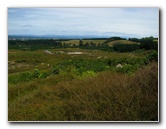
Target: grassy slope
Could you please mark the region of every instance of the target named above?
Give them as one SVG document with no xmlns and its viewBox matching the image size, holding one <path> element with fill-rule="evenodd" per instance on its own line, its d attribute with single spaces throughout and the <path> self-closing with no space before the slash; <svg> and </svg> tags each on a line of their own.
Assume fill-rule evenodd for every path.
<svg viewBox="0 0 166 129">
<path fill-rule="evenodd" d="M 92 42 L 96 44 L 101 44 L 105 41 L 107 40 L 83 40 L 83 44 L 89 43 L 90 44 Z"/>
<path fill-rule="evenodd" d="M 127 40 L 114 40 L 116 41 L 112 41 L 106 44 L 110 45 L 108 46 L 112 46 L 112 45 L 117 43 L 128 44 L 134 44 L 134 43 L 138 44 L 139 43 Z"/>
<path fill-rule="evenodd" d="M 142 120 L 145 121 L 158 120 L 158 69 L 157 63 L 151 63 L 151 64 L 142 69 L 138 70 L 133 76 L 129 76 L 129 75 L 111 72 L 112 71 L 103 72 L 94 77 L 88 77 L 80 80 L 76 78 L 71 81 L 72 76 L 68 75 L 55 76 L 51 76 L 45 79 L 39 79 L 32 82 L 24 83 L 20 83 L 14 86 L 9 86 L 9 94 L 8 98 L 9 102 L 8 108 L 9 114 L 9 121 L 39 121 L 51 121 L 64 120 L 79 121 L 83 120 L 88 121 L 103 121 L 101 120 L 110 121 L 121 121 L 126 120 L 138 121 Z M 56 80 L 60 80 L 59 82 Z"/>
<path fill-rule="evenodd" d="M 82 40 L 83 42 L 83 44 L 89 43 L 90 44 L 92 42 L 96 44 L 101 44 L 106 40 Z M 73 45 L 73 44 L 78 45 L 79 45 L 79 41 L 81 40 L 70 40 L 68 41 L 62 41 L 62 43 Z"/>
<path fill-rule="evenodd" d="M 117 43 L 128 44 L 134 44 L 134 43 L 138 44 L 139 43 L 127 40 L 114 40 L 116 41 L 112 41 L 106 44 L 110 45 L 108 46 L 112 46 L 112 45 Z M 82 40 L 83 42 L 83 44 L 89 43 L 90 44 L 92 42 L 96 44 L 101 44 L 105 41 L 107 40 Z M 71 45 L 76 44 L 74 45 L 79 45 L 79 40 L 70 40 L 68 41 L 62 41 L 62 43 L 71 44 Z"/>
<path fill-rule="evenodd" d="M 68 41 L 62 41 L 63 45 L 65 42 L 65 44 L 69 44 L 74 45 L 72 44 L 79 45 L 79 40 L 70 40 Z"/>
</svg>

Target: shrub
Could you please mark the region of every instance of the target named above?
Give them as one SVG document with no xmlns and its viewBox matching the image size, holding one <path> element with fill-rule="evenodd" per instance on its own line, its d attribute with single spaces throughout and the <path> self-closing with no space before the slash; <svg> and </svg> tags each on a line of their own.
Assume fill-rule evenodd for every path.
<svg viewBox="0 0 166 129">
<path fill-rule="evenodd" d="M 9 87 L 9 107 L 8 111 L 10 121 L 76 121 L 157 121 L 158 119 L 158 67 L 156 62 L 153 62 L 138 70 L 133 76 L 129 76 L 125 74 L 117 73 L 109 71 L 101 73 L 94 77 L 88 77 L 85 79 L 75 79 L 68 81 L 64 80 L 65 76 L 60 76 L 55 75 L 48 78 L 45 81 L 41 80 L 31 83 L 27 83 L 23 86 L 19 85 L 11 87 Z M 87 71 L 88 74 L 93 74 L 93 71 Z M 61 83 L 56 81 L 62 79 Z"/>
<path fill-rule="evenodd" d="M 40 74 L 39 70 L 37 69 L 35 69 L 35 70 L 32 76 L 34 77 L 32 78 L 39 78 Z"/>
<path fill-rule="evenodd" d="M 143 49 L 148 50 L 153 49 L 154 50 L 158 50 L 158 42 L 152 40 L 154 39 L 151 37 L 147 38 L 143 38 L 141 39 L 140 48 Z"/>
<path fill-rule="evenodd" d="M 84 71 L 85 72 L 89 71 L 98 72 L 109 69 L 108 64 L 106 64 L 106 62 L 99 60 L 101 61 L 95 60 L 69 60 L 67 61 L 61 62 L 55 65 L 52 70 L 51 70 L 53 74 L 60 74 L 60 72 L 71 72 L 71 71 L 78 75 L 82 75 Z"/>
<path fill-rule="evenodd" d="M 43 79 L 47 77 L 48 76 L 50 75 L 46 72 L 43 73 L 40 73 L 38 77 L 39 78 L 43 78 Z"/>
<path fill-rule="evenodd" d="M 118 44 L 114 44 L 113 47 L 114 50 L 120 52 L 130 52 L 135 51 L 139 49 L 139 45 L 137 44 L 128 44 L 116 43 Z"/>
<path fill-rule="evenodd" d="M 127 73 L 131 74 L 138 69 L 138 66 L 136 65 L 126 64 L 121 67 L 123 68 L 120 67 L 116 68 L 116 71 L 122 73 Z"/>
<path fill-rule="evenodd" d="M 90 70 L 83 72 L 82 75 L 84 77 L 95 76 L 95 72 L 93 71 L 88 71 Z"/>
<path fill-rule="evenodd" d="M 150 62 L 155 61 L 157 62 L 158 60 L 158 52 L 156 51 L 154 51 L 145 58 Z"/>
<path fill-rule="evenodd" d="M 28 72 L 24 72 L 19 74 L 9 76 L 8 80 L 9 78 L 9 83 L 14 84 L 16 84 L 20 82 L 28 82 L 36 78 L 45 78 L 50 74 L 46 72 L 43 73 L 41 72 L 37 69 L 35 69 L 33 73 Z"/>
</svg>

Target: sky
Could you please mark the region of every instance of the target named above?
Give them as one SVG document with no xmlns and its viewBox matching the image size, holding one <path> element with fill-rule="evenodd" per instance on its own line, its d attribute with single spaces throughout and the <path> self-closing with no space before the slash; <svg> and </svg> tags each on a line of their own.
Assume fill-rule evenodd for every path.
<svg viewBox="0 0 166 129">
<path fill-rule="evenodd" d="M 8 35 L 66 35 L 85 35 L 108 36 L 108 37 L 115 36 L 141 37 L 147 37 L 149 36 L 158 37 L 159 33 L 159 8 L 8 8 Z"/>
</svg>

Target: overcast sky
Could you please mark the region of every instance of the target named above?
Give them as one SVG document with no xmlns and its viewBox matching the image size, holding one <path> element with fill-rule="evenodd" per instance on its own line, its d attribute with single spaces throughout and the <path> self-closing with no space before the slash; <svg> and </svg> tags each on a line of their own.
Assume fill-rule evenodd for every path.
<svg viewBox="0 0 166 129">
<path fill-rule="evenodd" d="M 44 35 L 85 35 L 116 36 L 120 36 L 143 37 L 151 36 L 158 37 L 159 29 L 159 8 L 8 8 L 8 34 L 11 35 L 23 34 Z"/>
</svg>

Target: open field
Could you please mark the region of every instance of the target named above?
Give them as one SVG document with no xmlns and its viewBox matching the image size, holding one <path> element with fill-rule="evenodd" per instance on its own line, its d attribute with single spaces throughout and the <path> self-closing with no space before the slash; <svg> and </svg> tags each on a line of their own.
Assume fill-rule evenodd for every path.
<svg viewBox="0 0 166 129">
<path fill-rule="evenodd" d="M 158 64 L 157 60 L 158 58 L 156 50 L 146 50 L 142 49 L 130 52 L 122 52 L 124 53 L 113 51 L 111 52 L 98 50 L 97 48 L 89 50 L 85 47 L 82 49 L 78 47 L 69 47 L 65 48 L 53 48 L 33 50 L 8 49 L 8 120 L 11 121 L 158 121 Z M 79 40 L 74 41 L 70 39 L 71 44 L 74 43 L 79 42 Z M 96 43 L 106 42 L 103 40 L 97 40 Z M 133 41 L 123 41 L 129 44 Z M 87 40 L 86 41 L 91 42 L 91 40 Z"/>
<path fill-rule="evenodd" d="M 127 40 L 114 40 L 116 41 L 112 41 L 106 44 L 110 45 L 108 46 L 113 46 L 113 45 L 118 43 L 125 44 L 137 44 L 139 43 Z"/>
<path fill-rule="evenodd" d="M 107 40 L 82 40 L 83 42 L 83 44 L 90 43 L 88 44 L 93 43 L 97 44 L 95 45 L 101 44 L 105 41 Z M 62 41 L 62 44 L 66 43 L 64 44 L 68 44 L 72 46 L 74 45 L 74 44 L 78 46 L 79 45 L 79 41 L 81 40 L 71 40 L 67 41 Z"/>
</svg>

